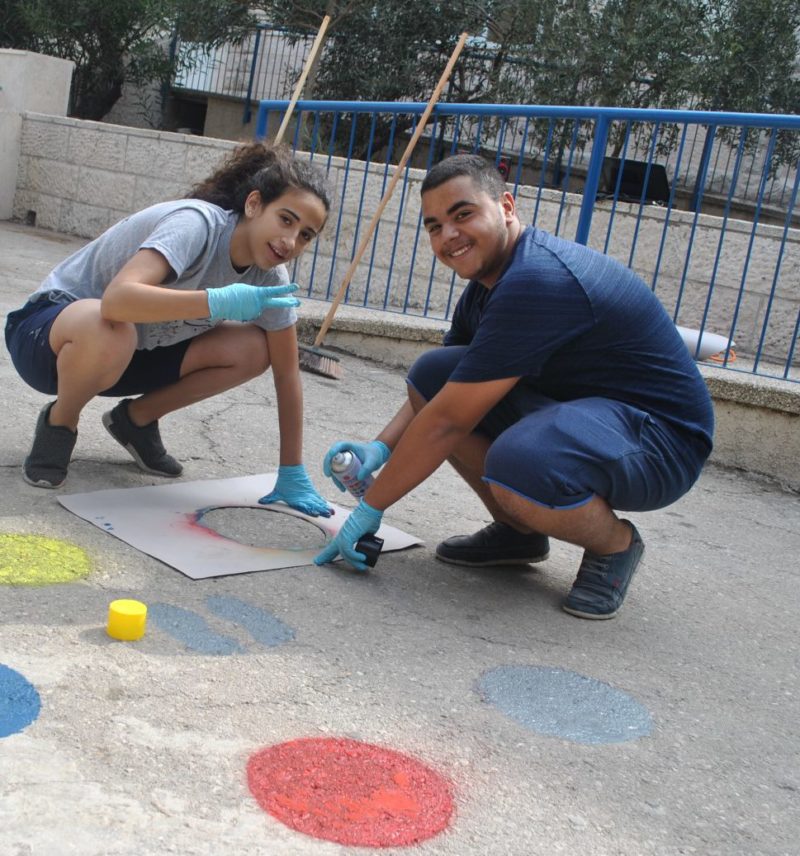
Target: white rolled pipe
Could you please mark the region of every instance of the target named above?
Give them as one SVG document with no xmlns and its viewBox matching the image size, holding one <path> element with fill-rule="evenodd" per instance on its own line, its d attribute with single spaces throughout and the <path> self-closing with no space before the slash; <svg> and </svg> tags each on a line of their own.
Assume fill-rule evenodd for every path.
<svg viewBox="0 0 800 856">
<path fill-rule="evenodd" d="M 693 358 L 699 360 L 703 360 L 720 353 L 724 353 L 727 349 L 735 347 L 735 342 L 721 335 L 705 331 L 700 335 L 701 331 L 676 325 L 678 331 Z M 698 341 L 700 341 L 699 354 L 698 351 Z"/>
</svg>

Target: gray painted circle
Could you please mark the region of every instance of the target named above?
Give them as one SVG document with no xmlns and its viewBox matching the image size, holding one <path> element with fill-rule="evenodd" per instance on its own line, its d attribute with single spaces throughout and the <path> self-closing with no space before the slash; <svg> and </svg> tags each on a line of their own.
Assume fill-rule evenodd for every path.
<svg viewBox="0 0 800 856">
<path fill-rule="evenodd" d="M 607 684 L 571 671 L 548 667 L 520 666 L 500 666 L 485 672 L 477 682 L 477 689 L 483 699 L 523 726 L 538 733 L 586 744 L 620 743 L 649 735 L 653 727 L 650 713 L 630 695 Z"/>
</svg>

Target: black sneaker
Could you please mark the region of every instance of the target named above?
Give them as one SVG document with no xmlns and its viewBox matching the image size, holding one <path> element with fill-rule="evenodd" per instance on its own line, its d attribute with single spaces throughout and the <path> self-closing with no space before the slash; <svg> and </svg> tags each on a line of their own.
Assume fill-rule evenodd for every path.
<svg viewBox="0 0 800 856">
<path fill-rule="evenodd" d="M 141 427 L 134 425 L 128 415 L 128 406 L 132 399 L 123 399 L 118 405 L 102 416 L 102 422 L 107 430 L 131 455 L 139 467 L 147 473 L 168 477 L 177 477 L 182 473 L 183 467 L 179 462 L 167 453 L 161 439 L 157 420 Z"/>
<path fill-rule="evenodd" d="M 630 583 L 644 552 L 644 544 L 637 530 L 630 521 L 624 521 L 631 527 L 633 536 L 630 547 L 626 551 L 605 555 L 598 555 L 585 551 L 575 582 L 562 607 L 568 613 L 579 617 L 596 620 L 609 619 L 617 614 L 623 603 Z"/>
<path fill-rule="evenodd" d="M 53 426 L 49 424 L 49 412 L 54 402 L 50 402 L 42 408 L 37 420 L 32 448 L 23 465 L 23 477 L 25 481 L 34 486 L 52 489 L 60 487 L 66 479 L 70 460 L 77 438 L 77 433 L 64 426 Z"/>
<path fill-rule="evenodd" d="M 442 561 L 454 564 L 470 566 L 514 565 L 541 562 L 549 557 L 549 541 L 547 536 L 537 533 L 521 533 L 505 523 L 494 522 L 471 535 L 450 537 L 436 547 L 436 557 Z"/>
</svg>

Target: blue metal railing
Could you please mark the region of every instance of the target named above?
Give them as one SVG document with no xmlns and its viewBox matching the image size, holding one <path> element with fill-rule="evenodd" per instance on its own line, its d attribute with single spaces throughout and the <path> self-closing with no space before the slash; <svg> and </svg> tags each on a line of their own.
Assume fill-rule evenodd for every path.
<svg viewBox="0 0 800 856">
<path fill-rule="evenodd" d="M 800 328 L 800 235 L 796 208 L 799 172 L 784 152 L 798 147 L 800 116 L 615 108 L 439 103 L 383 218 L 370 251 L 347 292 L 348 304 L 447 319 L 463 284 L 434 260 L 422 231 L 417 185 L 424 170 L 443 157 L 462 150 L 493 157 L 515 192 L 522 220 L 606 252 L 634 268 L 649 283 L 677 323 L 704 332 L 715 332 L 736 344 L 718 357 L 723 368 L 800 381 L 797 341 Z M 337 211 L 309 261 L 301 259 L 295 276 L 308 283 L 307 296 L 330 300 L 345 265 L 353 258 L 364 219 L 370 217 L 425 105 L 416 103 L 301 101 L 296 105 L 292 145 L 325 165 L 336 178 Z M 256 124 L 256 137 L 269 137 L 288 107 L 288 101 L 261 101 Z M 719 146 L 729 148 L 724 183 L 718 179 Z M 781 175 L 782 193 L 770 196 L 777 175 Z"/>
</svg>

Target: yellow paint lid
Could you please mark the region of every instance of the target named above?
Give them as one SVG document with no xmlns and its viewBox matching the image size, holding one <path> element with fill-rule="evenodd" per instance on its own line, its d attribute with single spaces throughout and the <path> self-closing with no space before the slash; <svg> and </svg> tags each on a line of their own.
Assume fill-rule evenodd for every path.
<svg viewBox="0 0 800 856">
<path fill-rule="evenodd" d="M 123 641 L 134 641 L 142 638 L 145 632 L 147 609 L 145 604 L 132 599 L 119 599 L 112 602 L 109 606 L 107 629 L 108 635 L 115 639 Z"/>
</svg>

